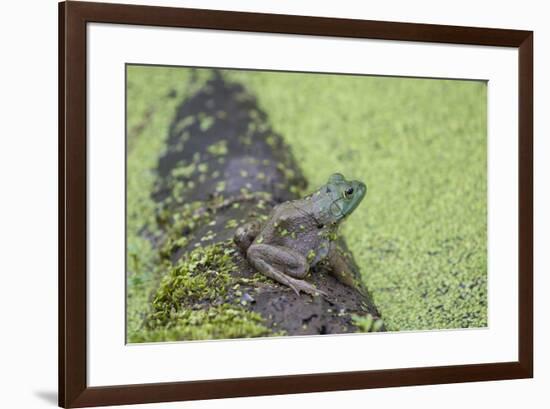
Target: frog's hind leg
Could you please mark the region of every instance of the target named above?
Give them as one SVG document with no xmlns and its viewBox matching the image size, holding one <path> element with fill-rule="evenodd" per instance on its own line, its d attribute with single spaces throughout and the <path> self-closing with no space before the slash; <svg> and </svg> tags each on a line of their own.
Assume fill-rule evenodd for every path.
<svg viewBox="0 0 550 409">
<path fill-rule="evenodd" d="M 248 250 L 247 255 L 247 259 L 253 267 L 266 276 L 280 283 L 289 287 L 299 295 L 300 291 L 313 295 L 327 295 L 319 290 L 313 285 L 308 283 L 300 278 L 305 277 L 309 269 L 309 265 L 305 257 L 296 251 L 281 246 L 262 244 L 252 244 Z"/>
</svg>

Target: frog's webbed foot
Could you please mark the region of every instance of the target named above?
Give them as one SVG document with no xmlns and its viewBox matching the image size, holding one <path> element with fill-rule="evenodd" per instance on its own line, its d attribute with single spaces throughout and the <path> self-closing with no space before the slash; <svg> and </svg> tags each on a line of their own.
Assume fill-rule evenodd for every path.
<svg viewBox="0 0 550 409">
<path fill-rule="evenodd" d="M 247 255 L 247 259 L 253 267 L 266 276 L 280 283 L 289 287 L 298 295 L 302 292 L 312 295 L 325 295 L 327 294 L 319 290 L 313 285 L 301 279 L 307 274 L 309 267 L 306 258 L 299 253 L 291 249 L 275 245 L 259 244 L 252 244 L 248 250 Z"/>
<path fill-rule="evenodd" d="M 313 296 L 318 296 L 320 295 L 325 297 L 328 296 L 327 293 L 316 288 L 314 285 L 310 284 L 304 280 L 299 280 L 293 279 L 291 283 L 287 284 L 299 297 L 300 291 L 309 294 Z"/>
</svg>

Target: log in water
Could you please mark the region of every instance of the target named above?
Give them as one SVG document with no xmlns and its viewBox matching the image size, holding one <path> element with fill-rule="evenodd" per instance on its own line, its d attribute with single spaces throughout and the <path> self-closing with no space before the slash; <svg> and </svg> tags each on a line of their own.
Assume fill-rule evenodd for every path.
<svg viewBox="0 0 550 409">
<path fill-rule="evenodd" d="M 158 178 L 154 198 L 158 205 L 157 220 L 162 233 L 151 240 L 163 258 L 163 279 L 152 299 L 152 312 L 146 320 L 146 327 L 150 333 L 143 340 L 219 338 L 284 335 L 332 334 L 384 329 L 377 310 L 367 290 L 360 292 L 336 280 L 325 267 L 315 267 L 305 279 L 328 296 L 296 295 L 291 289 L 264 277 L 252 269 L 233 243 L 232 238 L 236 228 L 247 221 L 265 218 L 276 204 L 297 198 L 308 191 L 307 183 L 283 138 L 271 129 L 267 115 L 258 106 L 254 97 L 239 84 L 226 82 L 221 76 L 214 76 L 198 93 L 180 105 L 171 127 L 166 150 L 158 163 Z M 347 253 L 344 240 L 340 239 L 339 243 Z"/>
</svg>

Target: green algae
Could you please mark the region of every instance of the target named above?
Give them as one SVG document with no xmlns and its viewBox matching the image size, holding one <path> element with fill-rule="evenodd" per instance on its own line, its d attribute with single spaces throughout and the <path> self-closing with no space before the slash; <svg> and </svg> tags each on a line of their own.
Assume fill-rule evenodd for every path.
<svg viewBox="0 0 550 409">
<path fill-rule="evenodd" d="M 384 325 L 383 319 L 375 319 L 370 313 L 364 316 L 360 316 L 355 314 L 352 315 L 352 320 L 354 324 L 359 330 L 361 332 L 379 332 Z"/>
<path fill-rule="evenodd" d="M 227 141 L 223 140 L 220 140 L 220 141 L 213 144 L 208 147 L 207 150 L 210 153 L 214 155 L 221 156 L 226 155 L 228 151 L 227 148 Z"/>
<path fill-rule="evenodd" d="M 383 317 L 386 328 L 393 331 L 477 327 L 487 326 L 486 109 L 486 84 L 482 82 L 234 71 L 222 71 L 225 78 L 241 82 L 254 95 L 277 133 L 283 135 L 312 188 L 324 184 L 328 176 L 336 171 L 365 182 L 369 189 L 366 199 L 343 227 L 342 232 Z M 132 342 L 260 336 L 268 331 L 258 318 L 238 304 L 224 303 L 221 289 L 211 291 L 204 299 L 222 303 L 210 307 L 213 311 L 188 305 L 171 311 L 153 309 L 152 293 L 157 298 L 160 277 L 173 275 L 176 267 L 166 261 L 170 254 L 189 245 L 192 235 L 181 236 L 182 231 L 192 231 L 199 220 L 182 215 L 176 227 L 171 228 L 170 207 L 156 211 L 151 197 L 158 158 L 165 148 L 169 125 L 176 106 L 199 89 L 211 74 L 211 70 L 196 70 L 193 80 L 190 68 L 128 67 L 128 154 L 127 159 L 128 237 L 128 335 Z M 204 296 L 201 283 L 212 278 L 201 274 L 201 278 L 187 276 L 190 282 L 187 288 L 199 300 Z M 179 125 L 182 129 L 197 120 L 201 129 L 207 130 L 213 125 L 209 116 L 184 118 Z M 168 232 L 161 251 L 153 251 L 148 237 L 158 235 L 159 225 Z M 158 311 L 163 311 L 165 321 L 144 329 L 142 322 Z M 170 200 L 181 203 L 181 194 L 191 186 L 173 183 Z M 228 146 L 220 144 L 208 148 L 223 163 Z M 198 157 L 192 164 L 193 168 L 179 171 L 194 173 L 201 164 Z M 355 324 L 364 332 L 368 322 Z M 217 193 L 222 193 L 226 186 L 220 182 Z M 292 186 L 293 192 L 304 193 L 298 186 Z M 268 138 L 268 142 L 275 146 L 277 138 Z M 210 249 L 197 243 L 198 250 Z M 239 98 L 250 99 L 244 91 Z M 285 176 L 288 169 L 278 165 Z M 233 322 L 225 311 L 237 318 Z M 257 280 L 267 280 L 258 274 Z M 176 98 L 167 96 L 172 91 Z"/>
</svg>

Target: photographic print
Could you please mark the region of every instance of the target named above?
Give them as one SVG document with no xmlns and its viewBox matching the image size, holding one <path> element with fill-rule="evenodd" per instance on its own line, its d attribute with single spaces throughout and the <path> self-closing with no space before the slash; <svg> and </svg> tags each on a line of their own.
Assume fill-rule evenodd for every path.
<svg viewBox="0 0 550 409">
<path fill-rule="evenodd" d="M 58 308 L 59 405 L 66 407 L 83 407 L 529 378 L 533 377 L 533 31 L 381 21 L 72 1 L 59 3 Z"/>
<path fill-rule="evenodd" d="M 485 81 L 183 67 L 130 64 L 126 65 L 126 342 L 135 343 L 313 335 L 487 328 L 487 85 Z"/>
</svg>

